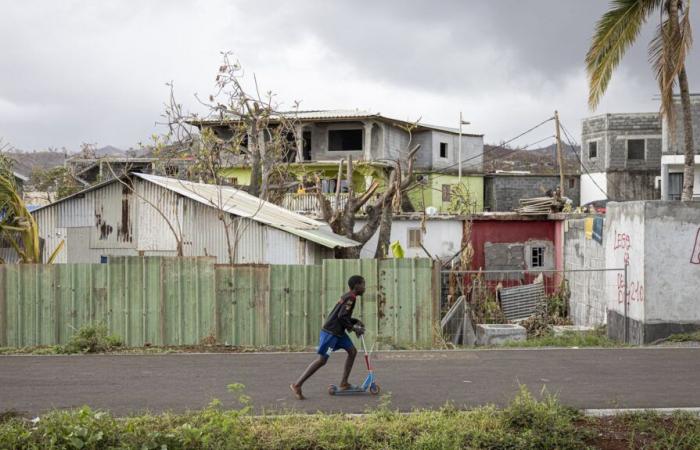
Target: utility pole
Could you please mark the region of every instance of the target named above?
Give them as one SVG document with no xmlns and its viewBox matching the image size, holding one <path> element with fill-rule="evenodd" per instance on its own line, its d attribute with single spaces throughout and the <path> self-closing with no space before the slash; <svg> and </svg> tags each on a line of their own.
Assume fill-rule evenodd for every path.
<svg viewBox="0 0 700 450">
<path fill-rule="evenodd" d="M 560 125 L 558 111 L 555 110 L 554 114 L 556 130 L 556 146 L 560 177 L 560 197 L 564 198 L 564 172 L 563 158 L 561 145 L 560 130 Z"/>
<path fill-rule="evenodd" d="M 469 125 L 471 122 L 464 121 L 462 113 L 460 110 L 459 125 L 459 130 L 458 153 L 458 184 L 461 184 L 462 178 L 462 125 Z"/>
</svg>

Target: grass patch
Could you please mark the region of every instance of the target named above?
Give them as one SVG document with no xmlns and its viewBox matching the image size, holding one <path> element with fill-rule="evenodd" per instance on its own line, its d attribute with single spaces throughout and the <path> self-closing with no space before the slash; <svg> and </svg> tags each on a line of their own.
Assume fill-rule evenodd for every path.
<svg viewBox="0 0 700 450">
<path fill-rule="evenodd" d="M 689 333 L 675 334 L 670 336 L 663 341 L 666 342 L 700 342 L 700 331 L 695 331 L 697 332 Z"/>
<path fill-rule="evenodd" d="M 602 330 L 595 330 L 588 332 L 566 332 L 561 335 L 556 336 L 551 332 L 547 335 L 531 338 L 525 341 L 509 341 L 502 345 L 503 347 L 516 348 L 556 347 L 624 347 L 625 345 L 607 338 Z"/>
<path fill-rule="evenodd" d="M 361 417 L 336 414 L 303 414 L 279 416 L 252 416 L 248 397 L 239 396 L 240 409 L 225 410 L 217 400 L 204 410 L 183 414 L 143 415 L 121 418 L 85 407 L 76 410 L 52 412 L 35 420 L 12 416 L 0 423 L 0 448 L 71 448 L 94 449 L 112 448 L 171 449 L 265 449 L 274 448 L 297 449 L 532 449 L 631 448 L 657 448 L 692 449 L 700 447 L 700 418 L 679 414 L 668 417 L 645 413 L 609 418 L 586 418 L 576 411 L 560 404 L 555 397 L 543 392 L 539 400 L 522 386 L 520 391 L 508 407 L 501 409 L 490 406 L 464 411 L 448 405 L 438 410 L 419 410 L 405 415 L 393 410 L 387 402 Z M 236 396 L 244 387 L 233 383 L 228 389 Z"/>
</svg>

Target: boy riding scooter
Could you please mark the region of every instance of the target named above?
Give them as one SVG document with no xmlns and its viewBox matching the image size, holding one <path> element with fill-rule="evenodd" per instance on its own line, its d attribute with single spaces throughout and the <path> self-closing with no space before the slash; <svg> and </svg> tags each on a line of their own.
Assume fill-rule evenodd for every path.
<svg viewBox="0 0 700 450">
<path fill-rule="evenodd" d="M 354 331 L 359 338 L 364 332 L 364 324 L 359 320 L 351 317 L 358 297 L 365 293 L 365 281 L 360 275 L 354 275 L 347 280 L 350 291 L 343 295 L 330 313 L 320 333 L 319 345 L 317 350 L 318 358 L 311 363 L 296 382 L 289 386 L 298 400 L 303 400 L 302 387 L 303 383 L 319 369 L 327 363 L 330 353 L 339 349 L 343 349 L 347 352 L 347 356 L 341 382 L 338 390 L 345 390 L 353 388 L 348 379 L 353 366 L 357 351 L 346 331 Z"/>
</svg>

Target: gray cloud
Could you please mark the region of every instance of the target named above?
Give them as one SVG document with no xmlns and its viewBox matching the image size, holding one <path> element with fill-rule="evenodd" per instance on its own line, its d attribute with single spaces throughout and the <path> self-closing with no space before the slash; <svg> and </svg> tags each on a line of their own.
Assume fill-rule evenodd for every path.
<svg viewBox="0 0 700 450">
<path fill-rule="evenodd" d="M 607 9 L 607 1 L 545 0 L 530 2 L 511 0 L 471 2 L 365 1 L 348 2 L 198 1 L 159 1 L 142 3 L 69 1 L 59 2 L 5 3 L 0 21 L 0 38 L 5 43 L 0 61 L 0 136 L 23 150 L 63 145 L 75 150 L 82 141 L 129 147 L 153 134 L 167 93 L 164 83 L 174 79 L 180 99 L 196 110 L 191 93 L 209 93 L 221 50 L 234 50 L 249 73 L 254 71 L 264 88 L 276 91 L 284 102 L 301 99 L 305 108 L 369 108 L 400 117 L 450 125 L 462 109 L 473 124 L 471 131 L 485 132 L 488 143 L 508 139 L 559 109 L 567 126 L 577 134 L 580 120 L 588 114 L 583 60 L 596 19 Z M 646 46 L 653 30 L 649 25 L 623 62 L 598 112 L 654 110 L 656 87 L 646 57 Z M 692 87 L 700 82 L 696 49 L 687 61 Z M 549 130 L 523 139 L 534 141 Z"/>
</svg>

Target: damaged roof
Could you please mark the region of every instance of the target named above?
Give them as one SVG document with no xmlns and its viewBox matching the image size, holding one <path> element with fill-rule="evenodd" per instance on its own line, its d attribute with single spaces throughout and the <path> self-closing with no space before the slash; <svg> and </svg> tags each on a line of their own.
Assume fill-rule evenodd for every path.
<svg viewBox="0 0 700 450">
<path fill-rule="evenodd" d="M 454 134 L 459 134 L 459 128 L 432 125 L 420 122 L 415 123 L 408 120 L 397 119 L 389 117 L 378 112 L 362 110 L 335 109 L 337 110 L 316 110 L 294 111 L 282 111 L 271 115 L 272 122 L 280 117 L 285 117 L 290 120 L 297 120 L 302 122 L 323 121 L 342 121 L 368 119 L 373 119 L 381 121 L 394 123 L 398 125 L 411 125 L 416 124 L 419 131 L 424 130 L 434 130 Z M 225 118 L 205 119 L 192 120 L 188 123 L 198 126 L 220 126 L 236 122 L 237 115 Z M 462 136 L 483 137 L 483 134 L 468 133 L 463 131 Z"/>
<path fill-rule="evenodd" d="M 346 248 L 358 246 L 360 243 L 333 233 L 328 225 L 322 222 L 310 219 L 274 204 L 260 199 L 241 190 L 228 186 L 220 186 L 186 181 L 177 179 L 138 173 L 133 175 L 201 203 L 227 212 L 234 215 L 251 219 L 290 233 L 329 248 Z"/>
</svg>

